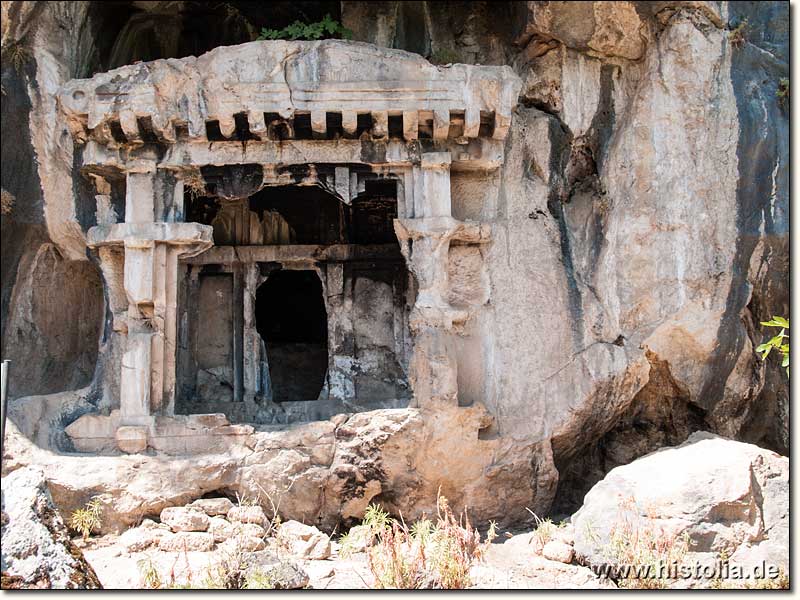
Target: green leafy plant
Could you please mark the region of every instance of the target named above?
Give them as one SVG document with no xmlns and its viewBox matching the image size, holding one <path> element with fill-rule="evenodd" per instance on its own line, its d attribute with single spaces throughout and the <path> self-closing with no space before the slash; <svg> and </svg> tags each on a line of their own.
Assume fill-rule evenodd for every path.
<svg viewBox="0 0 800 600">
<path fill-rule="evenodd" d="M 82 508 L 77 509 L 71 514 L 70 523 L 70 527 L 75 531 L 81 534 L 82 538 L 86 540 L 94 530 L 101 526 L 101 520 L 102 508 L 99 498 L 93 498 Z"/>
<path fill-rule="evenodd" d="M 740 20 L 738 24 L 730 30 L 728 36 L 729 40 L 733 46 L 738 48 L 746 42 L 746 33 L 748 25 L 748 19 L 746 18 Z"/>
<path fill-rule="evenodd" d="M 298 20 L 280 30 L 274 29 L 263 28 L 257 40 L 314 40 L 335 38 L 346 39 L 351 39 L 353 35 L 352 31 L 344 26 L 339 22 L 331 18 L 330 14 L 326 14 L 322 20 L 314 23 L 304 23 Z"/>
<path fill-rule="evenodd" d="M 789 328 L 789 320 L 778 316 L 773 316 L 771 321 L 761 322 L 761 326 L 780 328 L 780 332 L 776 335 L 756 348 L 756 352 L 760 353 L 762 360 L 765 360 L 774 348 L 782 356 L 781 367 L 786 369 L 787 377 L 789 377 L 789 366 L 790 362 L 789 353 L 789 336 L 786 332 Z"/>
<path fill-rule="evenodd" d="M 366 509 L 364 518 L 362 524 L 367 526 L 375 532 L 379 532 L 385 530 L 393 521 L 387 512 L 385 511 L 379 506 L 375 504 L 370 504 Z"/>
</svg>

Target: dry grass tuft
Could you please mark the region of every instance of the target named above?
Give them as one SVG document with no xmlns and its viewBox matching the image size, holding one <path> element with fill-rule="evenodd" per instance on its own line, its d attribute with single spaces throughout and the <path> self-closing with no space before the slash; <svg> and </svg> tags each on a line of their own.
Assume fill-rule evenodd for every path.
<svg viewBox="0 0 800 600">
<path fill-rule="evenodd" d="M 435 525 L 430 519 L 423 519 L 408 527 L 404 521 L 392 519 L 377 506 L 371 505 L 364 521 L 372 530 L 377 541 L 370 541 L 367 549 L 368 563 L 374 579 L 374 587 L 384 589 L 463 589 L 471 586 L 470 569 L 476 560 L 481 560 L 488 546 L 496 535 L 493 523 L 483 543 L 478 531 L 473 528 L 465 511 L 456 518 L 452 511 L 446 498 L 440 495 L 437 499 L 437 519 Z"/>
</svg>

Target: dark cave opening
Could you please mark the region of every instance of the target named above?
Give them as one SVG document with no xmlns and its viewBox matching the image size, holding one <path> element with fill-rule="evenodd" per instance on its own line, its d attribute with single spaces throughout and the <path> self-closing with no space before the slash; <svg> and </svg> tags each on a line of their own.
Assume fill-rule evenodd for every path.
<svg viewBox="0 0 800 600">
<path fill-rule="evenodd" d="M 304 1 L 288 2 L 271 2 L 267 11 L 264 4 L 255 2 L 199 2 L 155 2 L 149 3 L 123 2 L 93 3 L 111 26 L 110 31 L 117 32 L 112 44 L 101 49 L 100 62 L 105 70 L 140 61 L 198 56 L 216 47 L 244 43 L 256 39 L 262 28 L 281 29 L 298 20 L 304 23 L 318 22 L 328 13 L 334 21 L 341 18 L 340 2 L 317 2 Z"/>
<path fill-rule="evenodd" d="M 203 173 L 209 196 L 195 196 L 187 190 L 185 194 L 186 220 L 214 226 L 214 245 L 318 245 L 347 244 L 381 245 L 397 243 L 393 224 L 398 214 L 396 180 L 377 178 L 366 181 L 364 190 L 348 205 L 320 185 L 300 185 L 266 186 L 249 196 L 247 186 L 233 185 L 227 169 L 223 168 L 212 174 L 210 169 Z"/>
<path fill-rule="evenodd" d="M 308 270 L 279 270 L 272 273 L 267 280 L 258 288 L 256 296 L 256 327 L 266 346 L 273 397 L 274 402 L 316 400 L 324 384 L 328 364 L 327 317 L 321 282 L 316 272 Z"/>
</svg>

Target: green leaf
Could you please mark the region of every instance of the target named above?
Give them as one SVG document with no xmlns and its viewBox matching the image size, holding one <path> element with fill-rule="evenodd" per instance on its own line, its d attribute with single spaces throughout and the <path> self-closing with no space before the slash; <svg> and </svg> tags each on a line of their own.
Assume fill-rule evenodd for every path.
<svg viewBox="0 0 800 600">
<path fill-rule="evenodd" d="M 789 356 L 787 353 L 785 356 L 784 354 L 783 360 L 781 366 L 784 367 L 788 367 L 789 365 Z"/>
<path fill-rule="evenodd" d="M 782 317 L 778 316 L 773 316 L 772 321 L 773 321 L 779 324 L 779 326 L 783 327 L 788 329 L 790 327 L 789 322 L 788 320 Z"/>
<path fill-rule="evenodd" d="M 789 328 L 789 321 L 781 317 L 774 316 L 770 321 L 765 322 L 761 322 L 761 325 L 771 327 L 776 327 Z"/>
<path fill-rule="evenodd" d="M 780 342 L 783 337 L 783 329 L 779 334 L 770 339 L 768 343 L 773 346 L 778 347 L 780 346 Z"/>
</svg>

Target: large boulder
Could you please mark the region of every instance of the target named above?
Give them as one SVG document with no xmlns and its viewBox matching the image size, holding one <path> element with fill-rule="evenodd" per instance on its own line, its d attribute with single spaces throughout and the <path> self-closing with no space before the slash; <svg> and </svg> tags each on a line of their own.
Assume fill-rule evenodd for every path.
<svg viewBox="0 0 800 600">
<path fill-rule="evenodd" d="M 618 548 L 621 543 L 630 543 L 633 538 L 687 543 L 684 561 L 706 563 L 710 560 L 729 559 L 729 566 L 738 565 L 745 572 L 772 565 L 788 575 L 789 539 L 789 462 L 787 458 L 756 446 L 730 440 L 705 432 L 696 432 L 682 445 L 656 451 L 629 464 L 615 468 L 586 495 L 583 506 L 572 518 L 575 528 L 575 551 L 580 560 L 593 566 L 619 566 Z"/>
<path fill-rule="evenodd" d="M 15 471 L 2 479 L 2 580 L 5 588 L 98 589 L 102 587 L 94 571 L 80 551 L 72 542 L 65 524 L 53 505 L 42 470 L 35 467 L 27 467 Z"/>
</svg>

